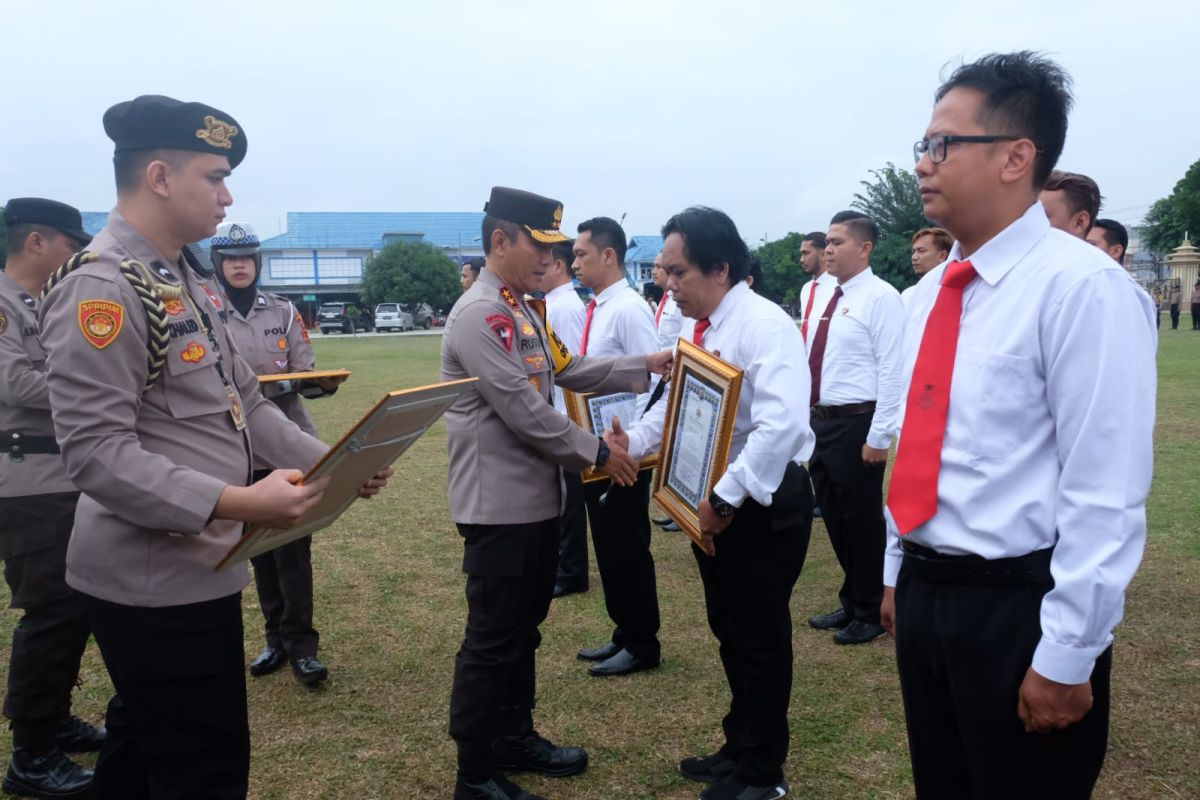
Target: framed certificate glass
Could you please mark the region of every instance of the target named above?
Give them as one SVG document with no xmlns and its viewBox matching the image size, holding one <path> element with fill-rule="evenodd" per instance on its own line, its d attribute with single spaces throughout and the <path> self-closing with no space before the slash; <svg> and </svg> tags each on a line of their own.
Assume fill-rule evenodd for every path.
<svg viewBox="0 0 1200 800">
<path fill-rule="evenodd" d="M 581 428 L 598 436 L 611 429 L 613 417 L 618 417 L 625 426 L 632 425 L 638 417 L 638 395 L 631 392 L 624 392 L 602 395 L 593 393 L 583 394 L 564 389 L 564 401 L 570 419 Z M 590 467 L 581 471 L 581 480 L 584 484 L 608 479 L 605 474 Z M 640 470 L 652 469 L 658 462 L 658 454 L 651 454 L 638 465 Z"/>
<path fill-rule="evenodd" d="M 699 505 L 710 493 L 727 466 L 743 375 L 741 370 L 681 338 L 675 358 L 653 499 L 698 544 L 702 538 L 699 525 Z"/>
</svg>

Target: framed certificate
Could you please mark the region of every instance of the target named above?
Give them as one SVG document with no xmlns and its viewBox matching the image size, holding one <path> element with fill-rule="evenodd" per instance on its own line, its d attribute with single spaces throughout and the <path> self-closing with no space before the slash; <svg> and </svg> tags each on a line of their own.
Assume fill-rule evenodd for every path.
<svg viewBox="0 0 1200 800">
<path fill-rule="evenodd" d="M 349 378 L 352 373 L 344 369 L 337 369 L 333 370 L 325 370 L 297 373 L 283 373 L 257 376 L 260 384 L 284 381 L 291 381 L 314 380 L 324 378 Z"/>
<path fill-rule="evenodd" d="M 477 378 L 469 379 L 388 393 L 349 430 L 300 481 L 306 483 L 328 475 L 332 478 L 320 501 L 291 528 L 278 529 L 252 525 L 216 566 L 217 570 L 276 548 L 329 526 L 358 498 L 358 491 L 367 480 L 394 462 L 434 424 L 448 408 L 466 392 L 473 391 Z"/>
<path fill-rule="evenodd" d="M 564 401 L 570 419 L 582 429 L 599 436 L 612 427 L 612 418 L 618 417 L 624 426 L 630 426 L 638 417 L 638 395 L 631 392 L 622 392 L 604 395 L 592 393 L 582 394 L 563 389 Z M 589 483 L 607 480 L 609 476 L 589 466 L 581 472 L 581 482 Z M 639 470 L 651 469 L 658 464 L 658 453 L 647 456 L 639 465 Z"/>
<path fill-rule="evenodd" d="M 699 523 L 699 505 L 710 493 L 727 466 L 743 375 L 741 370 L 681 338 L 675 358 L 653 499 L 699 545 L 702 539 Z"/>
</svg>

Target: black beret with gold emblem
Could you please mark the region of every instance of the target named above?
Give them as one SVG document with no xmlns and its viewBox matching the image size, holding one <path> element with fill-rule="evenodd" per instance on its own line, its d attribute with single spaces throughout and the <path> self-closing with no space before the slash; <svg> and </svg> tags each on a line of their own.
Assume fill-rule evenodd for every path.
<svg viewBox="0 0 1200 800">
<path fill-rule="evenodd" d="M 569 241 L 569 237 L 563 234 L 560 229 L 562 220 L 563 206 L 559 201 L 529 192 L 505 187 L 492 187 L 489 201 L 485 205 L 484 212 L 491 216 L 524 226 L 536 242 L 550 244 Z"/>
<path fill-rule="evenodd" d="M 41 225 L 53 228 L 67 235 L 83 246 L 91 242 L 92 237 L 83 228 L 81 213 L 75 208 L 67 204 L 43 198 L 13 198 L 5 205 L 3 215 L 3 224 L 10 226 L 25 224 Z"/>
<path fill-rule="evenodd" d="M 117 104 L 106 110 L 103 119 L 105 133 L 115 142 L 115 152 L 156 149 L 186 150 L 226 156 L 232 168 L 236 168 L 246 156 L 247 140 L 242 126 L 229 115 L 213 107 L 198 102 L 183 102 L 166 96 L 145 95 Z"/>
</svg>

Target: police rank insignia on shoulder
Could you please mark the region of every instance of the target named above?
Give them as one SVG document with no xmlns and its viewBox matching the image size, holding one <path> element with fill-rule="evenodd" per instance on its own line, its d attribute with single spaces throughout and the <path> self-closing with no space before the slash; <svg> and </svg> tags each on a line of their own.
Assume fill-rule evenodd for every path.
<svg viewBox="0 0 1200 800">
<path fill-rule="evenodd" d="M 152 265 L 153 270 L 162 278 L 173 284 L 178 282 L 178 280 L 174 274 L 162 263 L 156 260 Z"/>
<path fill-rule="evenodd" d="M 19 296 L 24 305 L 31 310 L 35 309 L 36 302 L 32 296 L 26 293 L 21 293 Z"/>
<path fill-rule="evenodd" d="M 505 347 L 506 351 L 511 352 L 515 333 L 513 321 L 507 315 L 501 314 L 493 314 L 487 316 L 486 321 L 495 333 Z"/>
<path fill-rule="evenodd" d="M 81 331 L 85 339 L 97 349 L 104 349 L 116 339 L 122 328 L 125 320 L 125 308 L 119 303 L 102 300 L 87 300 L 79 303 L 78 318 Z"/>
<path fill-rule="evenodd" d="M 180 355 L 182 360 L 189 363 L 198 363 L 206 355 L 206 351 L 204 347 L 195 341 L 190 341 Z"/>
</svg>

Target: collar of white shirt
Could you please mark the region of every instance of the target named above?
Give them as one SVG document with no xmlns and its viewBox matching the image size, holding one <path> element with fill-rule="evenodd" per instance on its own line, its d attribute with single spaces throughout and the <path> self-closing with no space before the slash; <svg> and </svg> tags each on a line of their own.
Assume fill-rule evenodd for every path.
<svg viewBox="0 0 1200 800">
<path fill-rule="evenodd" d="M 1025 257 L 1044 236 L 1051 227 L 1041 202 L 1034 202 L 1024 214 L 970 255 L 968 259 L 978 275 L 989 285 L 996 286 L 1013 267 Z M 952 247 L 947 263 L 962 260 L 961 244 L 956 240 Z"/>
<path fill-rule="evenodd" d="M 596 305 L 604 305 L 629 287 L 627 283 L 624 279 L 619 279 L 614 283 L 595 295 Z"/>
<path fill-rule="evenodd" d="M 572 282 L 569 281 L 558 286 L 546 293 L 544 299 L 548 301 L 552 297 L 556 298 L 569 293 L 574 293 L 575 289 Z"/>
<path fill-rule="evenodd" d="M 743 280 L 728 291 L 716 308 L 708 317 L 711 327 L 714 331 L 719 329 L 722 322 L 728 318 L 736 306 L 745 295 L 751 291 L 748 285 Z"/>
<path fill-rule="evenodd" d="M 864 270 L 850 279 L 844 282 L 838 282 L 837 285 L 842 289 L 843 295 L 870 282 L 874 275 L 871 267 L 867 266 Z"/>
</svg>

